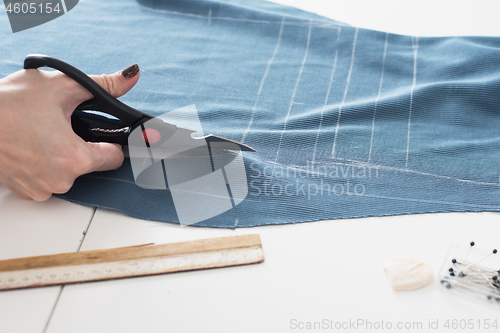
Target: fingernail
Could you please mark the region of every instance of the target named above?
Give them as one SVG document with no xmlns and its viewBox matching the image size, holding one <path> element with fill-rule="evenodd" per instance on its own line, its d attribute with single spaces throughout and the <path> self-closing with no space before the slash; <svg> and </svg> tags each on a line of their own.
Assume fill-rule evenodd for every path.
<svg viewBox="0 0 500 333">
<path fill-rule="evenodd" d="M 125 79 L 129 79 L 134 77 L 138 74 L 140 70 L 138 64 L 133 64 L 122 71 L 122 75 Z"/>
</svg>

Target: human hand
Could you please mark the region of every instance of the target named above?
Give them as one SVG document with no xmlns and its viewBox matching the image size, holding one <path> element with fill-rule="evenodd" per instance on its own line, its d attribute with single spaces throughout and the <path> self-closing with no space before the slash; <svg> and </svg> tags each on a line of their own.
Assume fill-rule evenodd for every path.
<svg viewBox="0 0 500 333">
<path fill-rule="evenodd" d="M 58 71 L 44 71 L 36 69 L 20 70 L 0 80 L 0 115 L 2 120 L 0 124 L 0 182 L 20 197 L 44 202 L 55 193 L 65 193 L 70 189 L 77 177 L 90 172 L 117 169 L 122 163 L 124 157 L 120 146 L 115 144 L 86 142 L 74 133 L 71 126 L 71 114 L 79 104 L 93 98 L 92 94 L 69 77 Z M 133 65 L 124 70 L 110 75 L 89 76 L 114 97 L 121 96 L 130 90 L 138 81 L 140 74 L 138 65 Z"/>
</svg>

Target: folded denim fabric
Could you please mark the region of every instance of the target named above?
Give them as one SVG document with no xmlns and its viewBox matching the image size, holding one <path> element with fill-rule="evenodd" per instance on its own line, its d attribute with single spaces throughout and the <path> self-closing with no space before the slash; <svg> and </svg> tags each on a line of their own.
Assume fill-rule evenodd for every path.
<svg viewBox="0 0 500 333">
<path fill-rule="evenodd" d="M 243 152 L 248 190 L 245 200 L 221 214 L 199 222 L 196 226 L 232 228 L 295 223 L 322 220 L 436 212 L 495 211 L 500 208 L 500 70 L 500 39 L 492 37 L 454 37 L 432 38 L 399 35 L 357 28 L 297 9 L 257 0 L 233 1 L 110 0 L 81 2 L 70 12 L 48 23 L 26 31 L 11 34 L 6 13 L 0 13 L 1 49 L 0 75 L 5 76 L 20 69 L 27 54 L 40 53 L 59 58 L 90 74 L 111 73 L 138 62 L 142 70 L 139 84 L 120 100 L 133 107 L 154 116 L 195 104 L 204 133 L 220 135 L 253 146 L 258 152 Z M 58 197 L 80 204 L 116 210 L 137 218 L 178 223 L 178 217 L 170 190 L 146 189 L 136 185 L 130 163 L 127 159 L 117 171 L 95 173 L 79 177 L 69 192 Z M 204 210 L 193 201 L 192 210 Z"/>
</svg>

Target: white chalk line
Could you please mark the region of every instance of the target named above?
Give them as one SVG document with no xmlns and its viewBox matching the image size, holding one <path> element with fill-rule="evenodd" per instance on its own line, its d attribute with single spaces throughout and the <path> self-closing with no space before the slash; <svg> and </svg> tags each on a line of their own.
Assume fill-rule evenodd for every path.
<svg viewBox="0 0 500 333">
<path fill-rule="evenodd" d="M 335 53 L 333 68 L 331 74 L 329 83 L 325 100 L 323 107 L 321 111 L 319 126 L 317 132 L 314 147 L 312 158 L 312 163 L 314 164 L 317 147 L 319 136 L 322 126 L 323 117 L 325 109 L 326 109 L 329 96 L 334 75 L 336 68 L 337 61 L 338 55 L 338 50 L 336 50 Z"/>
<path fill-rule="evenodd" d="M 287 123 L 288 120 L 290 115 L 294 100 L 298 87 L 301 77 L 305 64 L 308 54 L 310 44 L 310 40 L 312 27 L 310 26 L 309 25 L 308 33 L 306 49 L 301 65 L 301 67 L 295 85 L 288 111 L 284 122 L 279 141 L 275 160 L 275 164 L 278 160 L 278 159 L 282 143 L 284 132 L 286 131 Z"/>
<path fill-rule="evenodd" d="M 413 94 L 416 84 L 417 65 L 418 43 L 418 37 L 412 37 L 412 45 L 414 56 L 413 80 L 413 82 L 410 93 L 410 103 L 408 121 L 407 147 L 406 154 L 406 159 L 405 168 L 408 168 L 409 149 L 410 139 L 410 131 L 411 119 L 413 103 Z"/>
<path fill-rule="evenodd" d="M 283 17 L 278 36 L 277 41 L 272 57 L 268 61 L 264 74 L 261 81 L 255 102 L 252 111 L 249 123 L 245 131 L 242 136 L 241 143 L 244 143 L 246 136 L 252 125 L 254 118 L 256 109 L 262 90 L 264 84 L 266 80 L 270 70 L 272 63 L 273 63 L 281 42 L 282 35 L 285 18 Z"/>
<path fill-rule="evenodd" d="M 331 22 L 333 23 L 325 22 L 316 22 L 312 24 L 296 21 L 289 21 L 285 23 L 285 25 L 302 26 L 310 26 L 321 28 L 329 28 L 337 30 L 341 27 L 338 26 L 349 26 L 345 24 L 340 22 Z M 162 9 L 155 9 L 145 6 L 138 4 L 142 9 L 154 12 L 190 17 L 208 20 L 208 16 L 196 14 L 173 11 Z M 273 24 L 278 24 L 282 21 L 271 21 L 263 20 L 247 19 L 228 17 L 212 17 L 211 20 L 216 20 L 237 21 L 254 23 Z"/>
<path fill-rule="evenodd" d="M 359 28 L 356 28 L 355 33 L 352 49 L 351 60 L 350 68 L 348 74 L 346 85 L 342 101 L 339 107 L 336 127 L 335 131 L 335 135 L 333 145 L 332 147 L 331 158 L 335 158 L 335 152 L 339 126 L 340 122 L 341 114 L 343 105 L 344 105 L 348 90 L 354 62 L 356 44 L 358 33 Z"/>
<path fill-rule="evenodd" d="M 383 56 L 382 64 L 381 75 L 379 86 L 379 89 L 377 97 L 375 101 L 374 110 L 372 121 L 372 129 L 370 143 L 369 154 L 368 159 L 368 163 L 370 163 L 373 144 L 374 130 L 375 121 L 377 108 L 379 99 L 380 99 L 383 83 L 384 74 L 385 68 L 385 62 L 389 35 L 390 34 L 386 33 L 386 37 Z"/>
</svg>

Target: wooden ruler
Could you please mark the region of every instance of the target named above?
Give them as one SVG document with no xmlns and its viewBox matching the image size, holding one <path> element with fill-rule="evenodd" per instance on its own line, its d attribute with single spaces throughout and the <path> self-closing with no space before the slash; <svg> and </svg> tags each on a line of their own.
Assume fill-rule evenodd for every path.
<svg viewBox="0 0 500 333">
<path fill-rule="evenodd" d="M 5 290 L 52 285 L 150 275 L 192 270 L 258 263 L 265 261 L 259 235 L 251 234 L 238 236 L 224 237 L 158 245 L 150 244 L 118 248 L 52 255 L 23 258 L 0 261 L 0 290 Z"/>
</svg>

